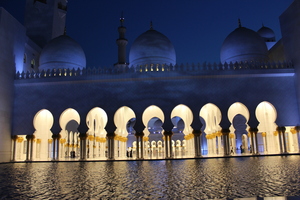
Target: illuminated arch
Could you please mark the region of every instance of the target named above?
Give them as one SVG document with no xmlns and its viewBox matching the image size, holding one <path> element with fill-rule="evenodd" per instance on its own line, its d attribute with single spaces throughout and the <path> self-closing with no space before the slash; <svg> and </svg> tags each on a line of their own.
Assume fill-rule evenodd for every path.
<svg viewBox="0 0 300 200">
<path fill-rule="evenodd" d="M 34 160 L 47 160 L 51 157 L 50 152 L 51 154 L 51 150 L 49 149 L 49 145 L 48 141 L 50 140 L 51 142 L 52 138 L 52 133 L 50 129 L 52 128 L 54 120 L 52 114 L 49 110 L 45 109 L 41 109 L 43 110 L 38 111 L 34 117 L 33 121 L 33 125 L 35 129 L 34 136 L 35 134 L 35 141 L 34 146 L 33 157 Z"/>
<path fill-rule="evenodd" d="M 157 118 L 157 120 L 161 120 L 162 123 L 164 123 L 164 114 L 162 110 L 158 107 L 154 105 L 152 105 L 148 107 L 144 110 L 142 117 L 142 120 L 145 127 L 144 132 L 145 136 L 147 137 L 150 133 L 148 129 L 148 128 L 149 120 L 150 122 L 153 118 Z M 153 123 L 155 123 L 154 121 Z"/>
<path fill-rule="evenodd" d="M 205 122 L 205 128 L 204 132 L 207 134 L 210 134 L 218 131 L 221 130 L 220 124 L 222 117 L 221 111 L 220 110 L 216 105 L 211 103 L 206 103 L 201 109 L 199 113 L 199 115 Z"/>
<path fill-rule="evenodd" d="M 137 118 L 133 110 L 130 108 L 126 106 L 122 106 L 124 107 L 121 107 L 115 112 L 114 119 L 115 126 L 117 127 L 115 133 L 123 137 L 127 137 L 128 135 L 127 127 L 127 123 L 133 119 Z"/>
<path fill-rule="evenodd" d="M 259 122 L 259 123 L 258 127 L 259 131 L 265 132 L 269 131 L 273 131 L 275 130 L 277 126 L 275 123 L 275 122 L 277 118 L 277 112 L 275 107 L 270 103 L 266 101 L 262 101 L 256 108 L 255 113 L 256 117 Z"/>
<path fill-rule="evenodd" d="M 193 122 L 193 114 L 191 110 L 188 106 L 181 104 L 179 104 L 172 110 L 171 115 L 171 119 L 173 119 L 175 117 L 179 117 L 183 120 L 184 124 L 183 134 L 184 133 L 186 135 L 191 134 L 193 130 L 191 126 L 192 120 Z M 176 124 L 173 125 L 176 126 Z M 172 122 L 173 124 L 173 121 Z"/>
<path fill-rule="evenodd" d="M 89 128 L 88 133 L 93 133 L 97 136 L 104 137 L 106 137 L 106 132 L 105 127 L 108 121 L 108 117 L 106 113 L 102 108 L 96 107 L 95 107 L 88 112 L 86 119 L 86 123 L 88 127 Z"/>
</svg>

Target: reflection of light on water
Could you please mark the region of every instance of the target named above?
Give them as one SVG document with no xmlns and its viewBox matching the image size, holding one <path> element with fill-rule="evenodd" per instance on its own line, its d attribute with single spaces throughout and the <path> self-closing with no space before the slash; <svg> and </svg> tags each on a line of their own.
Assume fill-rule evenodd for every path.
<svg viewBox="0 0 300 200">
<path fill-rule="evenodd" d="M 247 197 L 251 199 L 255 197 L 294 196 L 300 196 L 299 186 L 300 178 L 300 172 L 299 168 L 300 156 L 291 156 L 285 157 L 275 156 L 273 157 L 264 157 L 203 159 L 147 161 L 135 161 L 125 162 L 121 161 L 111 162 L 76 162 L 46 163 L 26 163 L 4 164 L 0 165 L 0 198 L 5 199 L 96 199 L 104 198 L 109 199 L 115 198 L 124 199 L 188 199 L 240 198 Z"/>
</svg>

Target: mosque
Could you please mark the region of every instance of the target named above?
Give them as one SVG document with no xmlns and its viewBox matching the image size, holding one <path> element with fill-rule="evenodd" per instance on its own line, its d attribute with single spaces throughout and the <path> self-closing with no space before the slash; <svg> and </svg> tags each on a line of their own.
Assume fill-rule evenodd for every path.
<svg viewBox="0 0 300 200">
<path fill-rule="evenodd" d="M 246 28 L 239 22 L 236 28 L 225 38 L 220 51 L 220 63 L 210 63 L 183 65 L 176 63 L 176 51 L 170 39 L 150 25 L 150 29 L 138 36 L 131 46 L 128 60 L 126 56 L 127 42 L 123 16 L 118 27 L 119 37 L 116 41 L 118 48 L 118 61 L 110 68 L 87 68 L 85 53 L 79 44 L 64 32 L 67 10 L 67 0 L 26 0 L 25 23 L 21 24 L 10 14 L 4 8 L 0 8 L 0 66 L 1 70 L 0 77 L 0 128 L 0 162 L 21 161 L 144 159 L 198 157 L 205 156 L 229 156 L 233 154 L 286 154 L 299 152 L 300 51 L 300 0 L 296 0 L 279 16 L 282 38 L 277 40 L 272 29 L 263 26 L 257 31 Z"/>
</svg>

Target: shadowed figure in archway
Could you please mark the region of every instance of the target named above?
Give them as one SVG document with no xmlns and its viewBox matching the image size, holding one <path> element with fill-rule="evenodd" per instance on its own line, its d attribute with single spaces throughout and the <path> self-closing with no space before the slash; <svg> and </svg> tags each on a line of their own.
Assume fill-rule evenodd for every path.
<svg viewBox="0 0 300 200">
<path fill-rule="evenodd" d="M 186 142 L 183 142 L 184 140 L 184 136 L 185 136 L 183 132 L 185 127 L 185 123 L 184 123 L 183 119 L 177 116 L 171 119 L 173 126 L 174 124 L 172 131 L 174 135 L 172 137 L 172 144 L 171 144 L 173 149 L 173 153 L 175 157 L 182 157 L 186 155 Z M 176 146 L 176 144 L 181 144 L 179 143 L 175 143 L 175 141 L 182 141 L 182 144 L 181 146 Z"/>
<path fill-rule="evenodd" d="M 247 122 L 246 118 L 242 115 L 241 114 L 237 114 L 233 119 L 233 127 L 235 128 L 236 142 L 236 147 L 239 151 L 237 152 L 243 153 L 247 147 L 243 146 L 242 142 L 242 138 L 243 134 L 247 134 L 247 127 L 246 122 Z"/>
<path fill-rule="evenodd" d="M 202 153 L 202 155 L 207 155 L 207 148 L 208 150 L 207 143 L 207 139 L 205 138 L 206 134 L 205 131 L 206 127 L 206 123 L 205 119 L 200 116 L 200 121 L 202 124 L 202 125 L 201 129 L 200 129 L 202 133 L 201 136 L 201 146 L 203 150 Z"/>
<path fill-rule="evenodd" d="M 127 123 L 126 125 L 126 129 L 129 135 L 134 135 L 136 132 L 134 128 L 134 126 L 136 122 L 136 118 L 131 118 Z M 132 158 L 133 156 L 133 152 L 132 145 L 134 141 L 134 139 L 133 141 L 134 137 L 131 137 L 131 140 L 129 142 L 129 147 L 127 142 L 128 149 L 127 147 L 127 150 L 126 155 L 128 158 Z"/>
<path fill-rule="evenodd" d="M 66 155 L 72 157 L 70 158 L 75 158 L 76 156 L 76 151 L 75 147 L 79 145 L 78 142 L 78 130 L 77 130 L 79 125 L 77 121 L 73 120 L 70 120 L 66 125 L 65 131 L 66 130 L 68 134 L 67 140 L 69 145 Z"/>
<path fill-rule="evenodd" d="M 157 158 L 162 155 L 161 152 L 163 152 L 163 148 L 156 145 L 159 142 L 157 141 L 161 141 L 163 136 L 162 134 L 163 130 L 162 126 L 163 124 L 162 120 L 157 117 L 154 117 L 150 119 L 147 125 L 147 128 L 150 134 L 149 135 L 149 140 L 146 144 L 147 152 L 150 158 Z"/>
</svg>

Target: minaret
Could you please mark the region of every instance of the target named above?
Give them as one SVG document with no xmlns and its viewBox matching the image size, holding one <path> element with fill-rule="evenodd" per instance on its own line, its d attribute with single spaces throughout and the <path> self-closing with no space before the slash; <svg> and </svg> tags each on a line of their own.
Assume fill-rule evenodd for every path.
<svg viewBox="0 0 300 200">
<path fill-rule="evenodd" d="M 123 12 L 120 19 L 120 26 L 118 27 L 119 37 L 116 41 L 116 42 L 118 46 L 118 61 L 114 66 L 119 70 L 124 70 L 128 65 L 128 63 L 126 63 L 126 46 L 129 40 L 125 39 L 126 27 L 123 26 L 124 22 Z"/>
<path fill-rule="evenodd" d="M 32 40 L 39 46 L 43 48 L 50 40 L 63 34 L 65 26 L 67 10 L 67 0 L 26 0 L 25 16 L 24 21 L 27 36 Z"/>
</svg>

